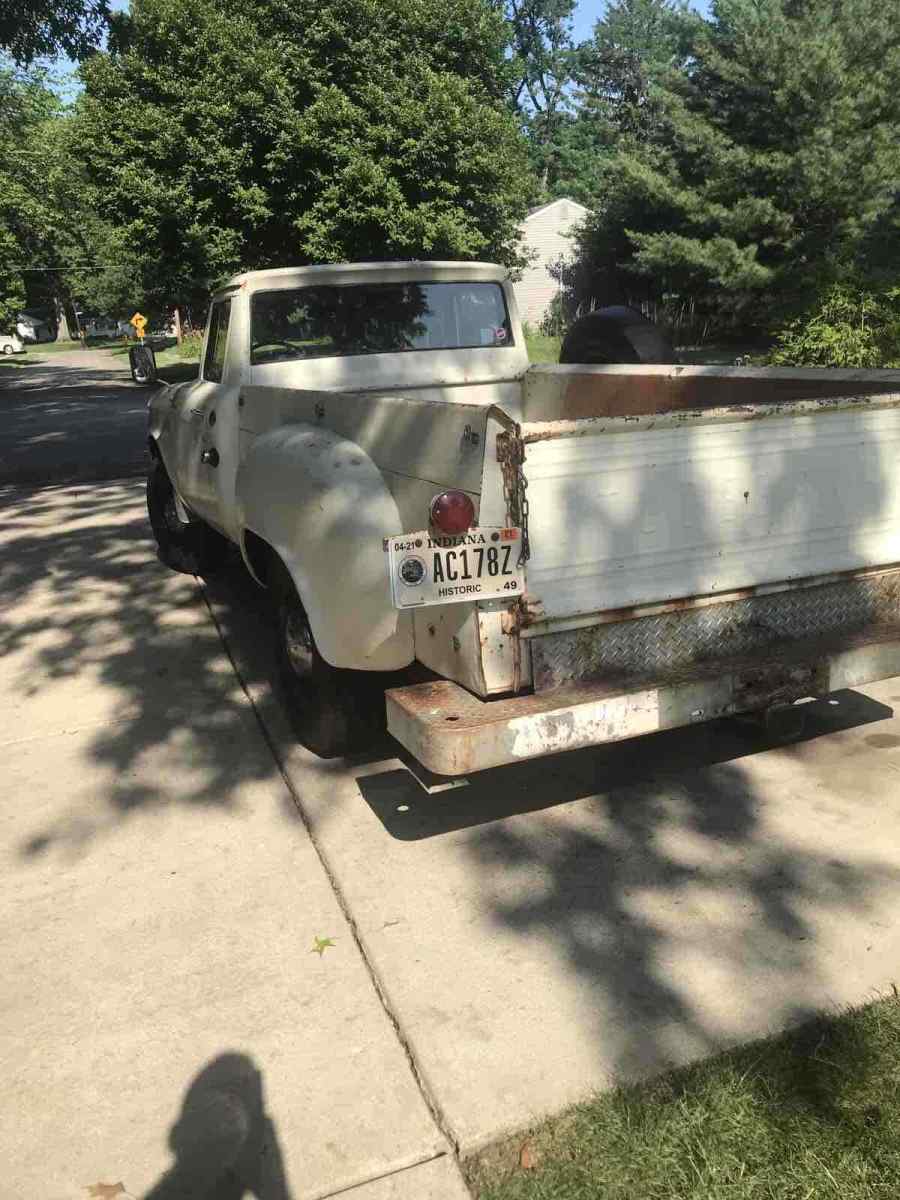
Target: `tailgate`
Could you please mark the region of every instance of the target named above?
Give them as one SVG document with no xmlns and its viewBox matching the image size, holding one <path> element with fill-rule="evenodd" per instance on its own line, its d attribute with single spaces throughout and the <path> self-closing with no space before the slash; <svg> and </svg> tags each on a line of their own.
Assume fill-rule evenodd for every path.
<svg viewBox="0 0 900 1200">
<path fill-rule="evenodd" d="M 766 585 L 865 571 L 900 562 L 900 372 L 854 373 L 844 382 L 838 372 L 790 372 L 794 393 L 784 387 L 785 373 L 703 371 L 704 394 L 690 393 L 691 406 L 650 413 L 639 384 L 649 374 L 578 368 L 578 412 L 591 413 L 592 373 L 598 414 L 566 418 L 565 391 L 572 388 L 573 368 L 544 371 L 527 379 L 523 424 L 531 554 L 527 569 L 528 592 L 539 604 L 543 629 L 588 622 L 593 615 L 736 593 Z M 737 374 L 744 385 L 741 403 L 716 405 L 716 393 L 732 398 Z M 611 377 L 616 377 L 620 402 L 609 404 Z M 640 401 L 628 411 L 628 391 Z M 817 389 L 828 397 L 802 398 Z M 834 396 L 842 386 L 855 394 Z"/>
</svg>

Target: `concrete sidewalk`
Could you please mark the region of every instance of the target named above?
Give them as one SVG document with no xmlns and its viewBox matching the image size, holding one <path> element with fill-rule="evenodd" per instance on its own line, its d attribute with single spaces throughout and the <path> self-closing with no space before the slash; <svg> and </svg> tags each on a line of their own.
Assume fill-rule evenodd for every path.
<svg viewBox="0 0 900 1200">
<path fill-rule="evenodd" d="M 3 719 L 3 857 L 0 878 L 0 1064 L 10 1085 L 0 1120 L 0 1198 L 85 1197 L 88 1185 L 121 1180 L 133 1197 L 203 1196 L 211 1165 L 230 1161 L 262 1200 L 311 1200 L 349 1187 L 352 1200 L 458 1200 L 466 1194 L 450 1148 L 468 1153 L 619 1080 L 638 1078 L 786 1025 L 829 1005 L 863 1001 L 900 979 L 900 719 L 900 679 L 813 703 L 806 737 L 791 746 L 764 746 L 725 721 L 484 774 L 464 789 L 428 797 L 400 766 L 390 741 L 366 757 L 323 763 L 297 746 L 272 691 L 271 616 L 263 596 L 239 565 L 202 584 L 168 573 L 152 557 L 139 484 L 5 493 L 0 531 L 0 715 Z"/>
<path fill-rule="evenodd" d="M 720 722 L 487 772 L 463 789 L 428 796 L 385 748 L 368 759 L 321 763 L 295 744 L 273 691 L 267 611 L 238 569 L 205 584 L 221 628 L 327 860 L 353 911 L 361 939 L 399 1021 L 442 1123 L 464 1155 L 622 1080 L 636 1080 L 786 1026 L 831 1005 L 863 1002 L 900 980 L 900 723 L 900 678 L 810 704 L 805 738 L 790 746 L 767 745 L 732 722 Z"/>
<path fill-rule="evenodd" d="M 391 1016 L 381 1001 L 351 926 L 229 663 L 197 582 L 162 569 L 149 542 L 141 483 L 3 492 L 0 522 L 0 729 L 2 733 L 2 867 L 0 871 L 0 1064 L 6 1092 L 0 1115 L 0 1198 L 86 1198 L 95 1184 L 122 1182 L 128 1196 L 162 1198 L 241 1195 L 218 1176 L 226 1166 L 262 1200 L 313 1200 L 351 1187 L 357 1200 L 455 1200 L 468 1194 L 413 1073 Z"/>
</svg>

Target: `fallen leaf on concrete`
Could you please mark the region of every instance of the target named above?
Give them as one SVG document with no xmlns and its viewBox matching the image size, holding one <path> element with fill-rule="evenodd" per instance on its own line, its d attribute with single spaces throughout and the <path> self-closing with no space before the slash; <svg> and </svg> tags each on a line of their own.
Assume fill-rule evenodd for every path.
<svg viewBox="0 0 900 1200">
<path fill-rule="evenodd" d="M 314 945 L 310 952 L 314 952 L 318 954 L 321 959 L 324 953 L 327 948 L 331 948 L 335 946 L 335 942 L 331 937 L 321 938 L 317 936 L 314 940 Z"/>
<path fill-rule="evenodd" d="M 519 1157 L 519 1165 L 522 1170 L 533 1170 L 537 1165 L 537 1157 L 530 1141 L 526 1141 L 520 1148 Z"/>
<path fill-rule="evenodd" d="M 127 1190 L 121 1181 L 114 1184 L 98 1183 L 87 1187 L 88 1195 L 96 1200 L 115 1200 L 116 1197 L 127 1195 Z"/>
</svg>

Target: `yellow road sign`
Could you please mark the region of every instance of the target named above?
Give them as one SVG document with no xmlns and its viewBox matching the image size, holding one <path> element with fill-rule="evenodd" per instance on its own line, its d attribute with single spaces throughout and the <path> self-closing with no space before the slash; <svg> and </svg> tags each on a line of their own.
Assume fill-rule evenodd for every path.
<svg viewBox="0 0 900 1200">
<path fill-rule="evenodd" d="M 135 328 L 138 337 L 143 340 L 145 327 L 147 323 L 147 319 L 137 311 L 130 320 L 130 322 Z"/>
</svg>

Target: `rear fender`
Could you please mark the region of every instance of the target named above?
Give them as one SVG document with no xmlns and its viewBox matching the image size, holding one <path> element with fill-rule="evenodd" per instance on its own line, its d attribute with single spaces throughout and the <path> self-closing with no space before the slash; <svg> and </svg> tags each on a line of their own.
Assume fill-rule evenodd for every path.
<svg viewBox="0 0 900 1200">
<path fill-rule="evenodd" d="M 255 439 L 238 471 L 236 493 L 242 550 L 251 570 L 245 544 L 245 532 L 252 531 L 278 554 L 302 599 L 319 652 L 334 667 L 370 670 L 395 670 L 410 664 L 414 657 L 412 616 L 393 607 L 383 539 L 403 530 L 396 503 L 376 465 L 357 444 L 333 432 L 307 424 L 294 424 L 275 429 Z"/>
</svg>

